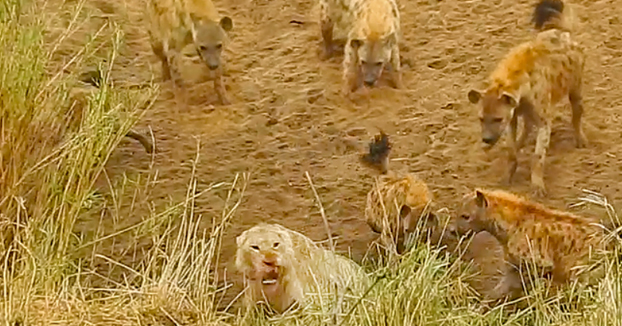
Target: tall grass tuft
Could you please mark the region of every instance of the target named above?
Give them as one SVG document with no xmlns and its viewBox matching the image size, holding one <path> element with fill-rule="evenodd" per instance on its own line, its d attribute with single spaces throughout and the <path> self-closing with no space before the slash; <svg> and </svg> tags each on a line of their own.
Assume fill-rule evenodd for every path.
<svg viewBox="0 0 622 326">
<path fill-rule="evenodd" d="M 78 263 L 71 259 L 79 241 L 73 233 L 75 221 L 84 211 L 87 200 L 92 194 L 95 181 L 101 173 L 109 156 L 155 94 L 155 89 L 131 93 L 113 88 L 107 83 L 91 90 L 86 105 L 77 108 L 71 92 L 79 86 L 74 74 L 65 74 L 60 70 L 50 70 L 50 61 L 55 44 L 63 43 L 63 38 L 55 39 L 51 44 L 45 41 L 46 25 L 45 2 L 4 1 L 0 15 L 0 133 L 0 250 L 2 261 L 3 316 L 9 321 L 17 315 L 29 315 L 34 298 L 57 295 L 77 282 Z M 116 54 L 121 41 L 121 31 L 115 28 L 112 48 L 108 61 L 110 66 L 114 64 Z M 72 68 L 70 63 L 81 62 L 80 54 L 85 52 L 78 49 L 74 58 L 64 69 Z"/>
</svg>

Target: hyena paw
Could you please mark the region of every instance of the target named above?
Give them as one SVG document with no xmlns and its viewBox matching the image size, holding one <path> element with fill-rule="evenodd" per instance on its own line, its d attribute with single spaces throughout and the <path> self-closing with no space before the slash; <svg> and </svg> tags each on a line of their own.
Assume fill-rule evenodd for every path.
<svg viewBox="0 0 622 326">
<path fill-rule="evenodd" d="M 575 141 L 577 149 L 578 148 L 585 148 L 587 145 L 587 140 L 585 136 L 583 135 L 579 135 L 581 136 L 576 137 Z"/>
<path fill-rule="evenodd" d="M 328 60 L 333 57 L 334 53 L 333 47 L 331 46 L 323 46 L 321 50 L 320 57 L 320 59 L 324 61 Z"/>
<path fill-rule="evenodd" d="M 224 95 L 220 97 L 220 101 L 221 105 L 230 105 L 231 103 L 227 96 Z"/>
<path fill-rule="evenodd" d="M 542 184 L 534 184 L 532 187 L 532 195 L 537 198 L 542 198 L 546 197 L 548 193 L 544 185 Z"/>
</svg>

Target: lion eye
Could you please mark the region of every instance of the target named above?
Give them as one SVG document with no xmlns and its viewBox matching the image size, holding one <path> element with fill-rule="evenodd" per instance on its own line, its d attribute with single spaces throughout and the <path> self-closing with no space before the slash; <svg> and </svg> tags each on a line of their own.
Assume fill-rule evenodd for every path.
<svg viewBox="0 0 622 326">
<path fill-rule="evenodd" d="M 207 50 L 207 47 L 203 46 L 201 46 L 199 47 L 200 51 L 202 51 L 203 52 Z"/>
<path fill-rule="evenodd" d="M 503 118 L 495 118 L 492 120 L 496 123 L 501 123 L 503 120 Z"/>
<path fill-rule="evenodd" d="M 273 245 L 274 248 L 278 248 L 279 244 L 279 242 L 275 242 Z"/>
<path fill-rule="evenodd" d="M 222 48 L 222 44 L 219 44 L 215 47 L 220 50 Z"/>
<path fill-rule="evenodd" d="M 259 246 L 255 245 L 252 245 L 251 248 L 258 251 L 259 250 Z"/>
<path fill-rule="evenodd" d="M 377 62 L 374 64 L 378 67 L 382 66 L 383 62 Z"/>
<path fill-rule="evenodd" d="M 461 219 L 465 220 L 469 220 L 470 218 L 470 216 L 468 215 L 463 214 L 462 216 L 461 214 Z"/>
</svg>

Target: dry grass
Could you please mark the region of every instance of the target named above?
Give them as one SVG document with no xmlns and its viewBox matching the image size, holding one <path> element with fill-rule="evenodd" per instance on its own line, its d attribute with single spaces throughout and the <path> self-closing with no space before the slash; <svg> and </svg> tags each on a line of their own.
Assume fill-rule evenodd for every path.
<svg viewBox="0 0 622 326">
<path fill-rule="evenodd" d="M 187 187 L 186 199 L 159 212 L 153 211 L 138 224 L 104 236 L 98 229 L 91 234 L 75 233 L 75 223 L 84 214 L 100 211 L 103 218 L 121 219 L 119 206 L 128 201 L 126 187 L 146 192 L 157 180 L 157 174 L 135 182 L 107 180 L 112 190 L 111 198 L 103 198 L 93 186 L 99 178 L 107 179 L 103 167 L 123 136 L 157 97 L 157 87 L 150 85 L 135 89 L 110 82 L 109 73 L 118 63 L 119 52 L 123 50 L 123 34 L 112 20 L 97 31 L 87 33 L 84 27 L 89 19 L 106 19 L 89 16 L 83 1 L 62 3 L 60 11 L 50 10 L 52 2 L 4 1 L 0 5 L 0 133 L 0 185 L 1 321 L 8 325 L 307 325 L 622 325 L 622 269 L 620 248 L 615 250 L 604 263 L 607 275 L 593 287 L 571 287 L 563 297 L 546 301 L 542 295 L 544 289 L 536 287 L 526 301 L 528 306 L 511 314 L 499 307 L 485 312 L 464 281 L 461 264 L 424 245 L 419 245 L 396 263 L 370 263 L 366 266 L 375 282 L 363 296 L 325 294 L 320 302 L 282 316 L 269 316 L 219 311 L 229 280 L 221 280 L 216 272 L 223 232 L 243 201 L 249 175 L 237 175 L 228 182 L 217 183 L 199 192 L 195 173 L 201 158 L 197 153 Z M 132 233 L 136 238 L 148 236 L 152 244 L 136 266 L 129 266 L 96 252 L 97 245 L 122 233 Z M 71 91 L 80 85 L 78 72 L 93 64 L 98 65 L 107 81 L 93 91 L 86 107 L 76 108 L 70 100 Z M 225 210 L 211 222 L 212 230 L 202 231 L 199 226 L 203 216 L 194 213 L 196 199 L 225 190 Z M 120 283 L 110 279 L 106 288 L 93 286 L 92 278 L 103 278 L 92 265 L 97 258 L 125 270 L 132 278 Z M 580 204 L 602 207 L 612 226 L 620 226 L 619 219 L 607 201 L 596 193 L 586 193 Z M 325 219 L 320 196 L 312 189 Z"/>
</svg>

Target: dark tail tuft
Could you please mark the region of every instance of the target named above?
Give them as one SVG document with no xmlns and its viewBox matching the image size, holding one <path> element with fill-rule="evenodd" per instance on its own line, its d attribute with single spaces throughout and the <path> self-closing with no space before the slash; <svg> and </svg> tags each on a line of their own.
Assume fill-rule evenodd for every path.
<svg viewBox="0 0 622 326">
<path fill-rule="evenodd" d="M 383 132 L 380 132 L 380 134 L 376 135 L 373 140 L 369 144 L 369 152 L 363 155 L 361 159 L 364 163 L 375 168 L 379 169 L 382 173 L 386 173 L 388 170 L 388 157 L 390 153 L 392 146 L 387 135 Z"/>
<path fill-rule="evenodd" d="M 553 20 L 559 20 L 562 13 L 564 9 L 564 4 L 562 0 L 540 0 L 535 7 L 532 19 L 532 21 L 535 25 L 536 29 L 541 30 L 545 25 Z"/>
</svg>

